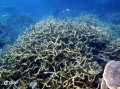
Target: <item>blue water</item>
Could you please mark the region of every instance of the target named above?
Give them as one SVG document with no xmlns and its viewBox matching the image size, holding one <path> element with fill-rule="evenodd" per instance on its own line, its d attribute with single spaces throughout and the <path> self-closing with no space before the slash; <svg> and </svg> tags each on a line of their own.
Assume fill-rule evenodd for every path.
<svg viewBox="0 0 120 89">
<path fill-rule="evenodd" d="M 30 25 L 34 24 L 38 21 L 49 16 L 52 16 L 56 18 L 57 18 L 76 17 L 81 15 L 81 13 L 85 12 L 94 14 L 95 15 L 99 18 L 104 21 L 111 21 L 111 23 L 115 24 L 119 24 L 120 18 L 120 0 L 0 0 L 0 38 L 0 47 L 1 49 L 4 45 L 13 43 L 17 37 L 21 32 L 25 30 L 25 28 L 30 26 Z M 116 15 L 117 13 L 117 19 L 116 17 L 112 19 L 111 18 L 112 15 Z M 110 19 L 112 20 L 109 20 Z"/>
<path fill-rule="evenodd" d="M 103 13 L 118 12 L 120 11 L 120 0 L 68 0 L 70 1 L 66 0 L 11 0 L 13 1 L 7 0 L 0 0 L 0 7 L 6 7 L 4 6 L 11 7 L 13 9 L 14 9 L 19 12 L 24 13 L 30 14 L 36 16 L 40 17 L 45 15 L 49 15 L 53 14 L 51 15 L 58 14 L 54 12 L 56 12 L 60 13 L 60 11 L 64 11 L 66 9 L 70 9 L 72 14 L 73 11 L 76 15 L 77 14 L 81 13 L 81 11 L 85 11 L 94 12 L 101 14 Z"/>
</svg>

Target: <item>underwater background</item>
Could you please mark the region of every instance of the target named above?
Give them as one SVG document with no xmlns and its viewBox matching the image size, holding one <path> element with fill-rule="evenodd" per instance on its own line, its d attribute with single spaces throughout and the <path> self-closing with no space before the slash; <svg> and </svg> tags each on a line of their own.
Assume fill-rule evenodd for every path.
<svg viewBox="0 0 120 89">
<path fill-rule="evenodd" d="M 1 32 L 0 30 L 1 35 L 0 44 L 0 48 L 1 48 L 5 45 L 13 42 L 17 38 L 18 34 L 22 32 L 27 27 L 32 24 L 34 24 L 38 21 L 47 17 L 52 16 L 56 18 L 63 18 L 74 17 L 78 17 L 82 14 L 84 13 L 88 13 L 96 15 L 99 18 L 104 21 L 107 21 L 108 23 L 119 24 L 119 19 L 120 5 L 119 7 L 120 1 L 118 0 L 91 0 L 75 0 L 77 1 L 72 0 L 66 1 L 68 0 L 58 0 L 60 1 L 52 0 L 53 1 L 45 0 L 25 0 L 11 0 L 13 1 L 7 0 L 0 0 L 0 26 Z M 4 31 L 2 34 L 2 29 L 4 29 Z"/>
<path fill-rule="evenodd" d="M 102 75 L 106 64 L 107 63 L 112 60 L 120 61 L 120 0 L 0 0 L 0 89 L 101 89 L 101 81 L 103 77 Z"/>
<path fill-rule="evenodd" d="M 52 0 L 53 1 L 45 0 L 31 0 L 27 1 L 23 0 L 19 1 L 20 0 L 11 0 L 13 1 L 5 0 L 0 0 L 0 27 L 3 28 L 5 32 L 3 34 L 1 29 L 1 31 L 0 48 L 1 48 L 5 45 L 11 43 L 15 40 L 19 33 L 23 31 L 27 27 L 32 24 L 33 24 L 42 19 L 52 16 L 56 18 L 62 18 L 75 17 L 79 17 L 81 14 L 86 13 L 93 14 L 102 20 L 109 23 L 115 24 L 119 24 L 119 19 L 120 5 L 119 7 L 120 1 L 118 0 L 80 0 L 75 0 L 77 1 L 72 0 L 66 1 L 68 0 L 58 0 L 60 1 Z"/>
</svg>

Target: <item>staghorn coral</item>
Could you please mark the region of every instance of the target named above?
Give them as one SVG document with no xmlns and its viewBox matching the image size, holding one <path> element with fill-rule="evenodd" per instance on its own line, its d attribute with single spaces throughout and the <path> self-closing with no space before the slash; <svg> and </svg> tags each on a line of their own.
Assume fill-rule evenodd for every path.
<svg viewBox="0 0 120 89">
<path fill-rule="evenodd" d="M 2 87 L 17 88 L 23 89 L 27 89 L 32 86 L 31 85 L 35 84 L 35 88 L 36 87 L 40 89 L 97 89 L 100 87 L 100 83 L 99 79 L 104 65 L 105 65 L 107 56 L 104 52 L 108 52 L 110 51 L 106 49 L 109 48 L 110 40 L 114 40 L 111 37 L 111 33 L 105 28 L 98 24 L 93 20 L 89 21 L 88 17 L 80 18 L 82 19 L 77 18 L 73 20 L 74 19 L 62 20 L 58 20 L 51 18 L 44 20 L 29 28 L 26 32 L 22 33 L 14 44 L 5 48 L 4 49 L 0 57 L 1 61 L 0 74 L 1 75 L 0 79 L 1 85 L 3 84 L 3 81 L 7 80 L 16 82 L 14 83 L 16 84 L 6 86 L 0 86 Z M 104 64 L 100 65 L 100 61 L 104 62 L 102 63 Z"/>
<path fill-rule="evenodd" d="M 103 80 L 102 84 L 101 89 L 108 89 L 104 87 L 108 86 L 107 87 L 110 89 L 119 89 L 120 87 L 120 61 L 111 61 L 109 62 L 108 62 L 104 70 L 103 77 L 103 79 L 102 82 Z M 105 81 L 105 82 L 104 83 L 104 81 Z M 107 86 L 105 86 L 105 85 L 106 85 Z"/>
</svg>

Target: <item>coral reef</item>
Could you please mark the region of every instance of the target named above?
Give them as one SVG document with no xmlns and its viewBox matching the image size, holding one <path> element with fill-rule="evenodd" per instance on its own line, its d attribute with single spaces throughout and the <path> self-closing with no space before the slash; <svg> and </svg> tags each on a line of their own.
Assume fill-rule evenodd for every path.
<svg viewBox="0 0 120 89">
<path fill-rule="evenodd" d="M 117 59 L 119 55 L 113 55 L 116 53 L 111 54 L 111 49 L 113 53 L 115 49 L 119 50 L 118 49 L 117 45 L 113 43 L 113 39 L 116 43 L 116 40 L 114 40 L 114 36 L 112 36 L 111 31 L 101 25 L 99 21 L 97 21 L 91 17 L 86 16 L 82 16 L 81 18 L 70 19 L 64 20 L 59 20 L 51 18 L 49 18 L 45 20 L 43 20 L 35 25 L 30 27 L 27 31 L 23 32 L 18 38 L 14 44 L 7 47 L 5 47 L 0 56 L 1 61 L 0 74 L 0 78 L 1 88 L 5 87 L 6 88 L 12 88 L 17 89 L 15 88 L 24 89 L 32 88 L 35 89 L 35 88 L 42 89 L 99 89 L 100 87 L 100 79 L 102 76 L 102 72 L 104 67 L 107 62 L 108 61 L 112 59 L 113 57 Z M 15 82 L 13 83 L 15 84 L 7 85 L 6 86 L 2 83 L 6 80 Z"/>
<path fill-rule="evenodd" d="M 120 61 L 110 61 L 110 63 L 109 61 L 105 67 L 103 75 L 103 82 L 101 83 L 103 83 L 101 87 L 101 89 L 106 89 L 110 88 L 108 89 L 119 89 L 120 87 Z M 107 85 L 108 88 L 105 88 Z M 104 85 L 106 84 L 106 86 Z M 104 81 L 105 81 L 105 82 L 104 83 Z"/>
</svg>

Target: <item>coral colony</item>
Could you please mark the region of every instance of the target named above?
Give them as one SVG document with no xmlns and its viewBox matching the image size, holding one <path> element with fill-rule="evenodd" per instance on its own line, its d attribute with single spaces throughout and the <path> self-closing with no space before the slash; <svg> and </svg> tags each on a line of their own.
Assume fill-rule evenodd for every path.
<svg viewBox="0 0 120 89">
<path fill-rule="evenodd" d="M 120 89 L 120 61 L 111 61 L 109 62 L 108 62 L 104 70 L 103 77 L 101 85 L 101 89 L 106 89 L 110 88 L 108 89 Z M 107 88 L 107 87 L 108 87 L 108 88 Z"/>
<path fill-rule="evenodd" d="M 112 32 L 109 27 L 102 26 L 102 24 L 96 18 L 89 16 L 81 16 L 80 18 L 61 20 L 50 18 L 43 20 L 39 22 L 33 26 L 29 27 L 27 31 L 24 32 L 20 35 L 15 43 L 4 48 L 3 52 L 0 56 L 0 66 L 1 64 L 0 71 L 0 78 L 1 88 L 16 89 L 100 89 L 101 81 L 103 77 L 102 74 L 103 74 L 103 70 L 107 62 L 114 59 L 114 60 L 118 60 L 120 57 L 120 40 L 116 38 L 112 35 Z M 4 85 L 4 81 L 11 81 L 14 83 L 12 84 Z"/>
</svg>

